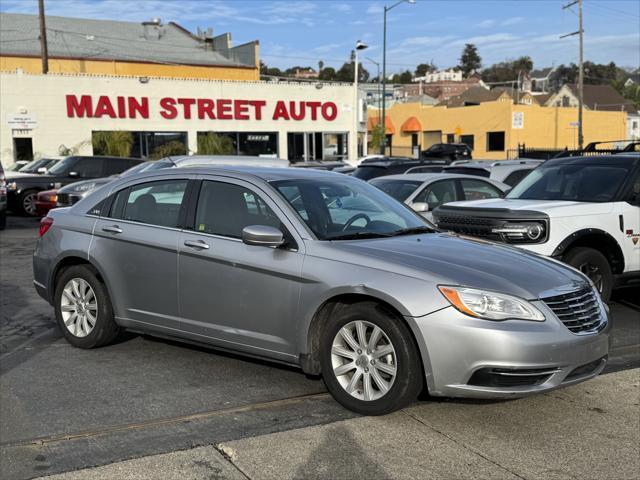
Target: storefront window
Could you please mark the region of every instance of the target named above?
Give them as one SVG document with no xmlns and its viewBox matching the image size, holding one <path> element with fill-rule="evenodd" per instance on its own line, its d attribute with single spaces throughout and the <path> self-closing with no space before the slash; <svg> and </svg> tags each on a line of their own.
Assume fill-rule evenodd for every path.
<svg viewBox="0 0 640 480">
<path fill-rule="evenodd" d="M 106 155 L 141 158 L 159 158 L 170 155 L 187 154 L 187 132 L 134 132 L 117 130 L 119 131 L 92 131 L 93 155 Z"/>
<path fill-rule="evenodd" d="M 323 160 L 343 160 L 348 158 L 347 141 L 347 133 L 324 133 Z"/>
<path fill-rule="evenodd" d="M 215 155 L 267 156 L 278 157 L 278 133 L 274 132 L 197 132 L 198 146 L 198 154 Z"/>
<path fill-rule="evenodd" d="M 347 133 L 300 132 L 292 132 L 287 134 L 288 156 L 288 160 L 292 162 L 297 162 L 327 160 L 338 160 L 348 158 L 347 141 Z"/>
</svg>

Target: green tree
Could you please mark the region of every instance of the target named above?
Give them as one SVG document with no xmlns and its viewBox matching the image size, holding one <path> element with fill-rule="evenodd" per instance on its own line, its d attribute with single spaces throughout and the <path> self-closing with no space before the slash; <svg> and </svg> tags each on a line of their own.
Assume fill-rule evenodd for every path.
<svg viewBox="0 0 640 480">
<path fill-rule="evenodd" d="M 332 81 L 336 79 L 336 70 L 332 67 L 326 67 L 320 72 L 319 73 L 319 79 L 321 80 L 328 81 Z"/>
<path fill-rule="evenodd" d="M 121 157 L 126 157 L 130 156 L 132 147 L 134 142 L 133 136 L 131 132 L 123 131 L 95 131 L 92 136 L 92 144 L 94 155 L 103 155 Z"/>
<path fill-rule="evenodd" d="M 318 73 L 319 73 L 323 70 L 324 66 L 324 61 L 320 60 L 318 63 Z"/>
<path fill-rule="evenodd" d="M 459 66 L 462 71 L 464 76 L 467 77 L 480 69 L 482 65 L 480 56 L 478 52 L 477 47 L 473 44 L 466 44 L 463 50 L 460 58 L 460 62 Z"/>
<path fill-rule="evenodd" d="M 378 124 L 374 126 L 371 132 L 370 143 L 371 141 L 371 150 L 376 151 L 380 146 L 384 140 L 384 131 L 382 126 L 379 122 Z"/>
<path fill-rule="evenodd" d="M 533 60 L 528 56 L 523 56 L 517 59 L 494 64 L 487 68 L 483 69 L 482 74 L 483 81 L 490 83 L 504 83 L 513 82 L 518 79 L 519 72 L 531 72 L 533 68 Z"/>
<path fill-rule="evenodd" d="M 437 66 L 431 62 L 429 64 L 423 63 L 417 65 L 415 72 L 415 77 L 420 77 L 424 76 L 429 73 L 436 72 L 437 70 Z"/>
<path fill-rule="evenodd" d="M 339 81 L 348 82 L 353 82 L 354 76 L 354 62 L 346 62 L 342 66 L 336 73 L 335 79 Z M 358 76 L 358 82 L 366 82 L 369 78 L 369 73 L 362 65 L 359 61 Z"/>
<path fill-rule="evenodd" d="M 149 157 L 150 159 L 155 160 L 172 156 L 187 155 L 187 149 L 186 145 L 182 142 L 177 140 L 173 140 L 157 147 L 153 151 Z"/>
<path fill-rule="evenodd" d="M 205 134 L 199 134 L 197 140 L 197 151 L 199 155 L 227 155 L 236 153 L 235 147 L 233 141 L 229 136 L 223 135 L 219 135 L 213 132 L 208 132 Z"/>
</svg>

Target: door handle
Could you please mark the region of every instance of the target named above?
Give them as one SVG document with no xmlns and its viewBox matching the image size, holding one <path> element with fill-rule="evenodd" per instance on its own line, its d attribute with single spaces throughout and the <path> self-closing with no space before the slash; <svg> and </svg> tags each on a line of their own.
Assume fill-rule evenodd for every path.
<svg viewBox="0 0 640 480">
<path fill-rule="evenodd" d="M 192 240 L 186 240 L 185 242 L 184 240 L 184 245 L 190 247 L 198 249 L 205 249 L 205 250 L 210 248 L 209 244 L 208 244 L 201 240 L 194 241 Z"/>
<path fill-rule="evenodd" d="M 112 233 L 118 234 L 123 232 L 123 231 L 119 226 L 115 225 L 111 226 L 106 226 L 102 227 L 102 231 Z"/>
</svg>

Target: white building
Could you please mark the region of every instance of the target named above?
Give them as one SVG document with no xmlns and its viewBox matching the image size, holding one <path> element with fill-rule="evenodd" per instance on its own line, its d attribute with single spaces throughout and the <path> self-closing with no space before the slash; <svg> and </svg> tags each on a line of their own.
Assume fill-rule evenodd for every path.
<svg viewBox="0 0 640 480">
<path fill-rule="evenodd" d="M 447 81 L 463 81 L 462 71 L 453 69 L 448 70 L 435 72 L 427 74 L 421 77 L 415 77 L 413 82 L 422 82 L 429 83 Z"/>
<path fill-rule="evenodd" d="M 352 85 L 285 82 L 217 81 L 208 80 L 50 74 L 0 73 L 0 157 L 6 167 L 18 158 L 30 155 L 34 158 L 58 154 L 71 148 L 79 154 L 93 154 L 92 139 L 96 131 L 130 131 L 134 137 L 133 156 L 146 157 L 153 153 L 153 149 L 169 140 L 182 141 L 191 153 L 197 153 L 198 136 L 210 132 L 231 137 L 237 154 L 278 156 L 292 161 L 342 159 L 355 162 L 357 155 L 366 153 L 366 117 L 362 109 L 354 109 L 355 93 Z M 361 145 L 360 153 L 354 138 Z"/>
</svg>

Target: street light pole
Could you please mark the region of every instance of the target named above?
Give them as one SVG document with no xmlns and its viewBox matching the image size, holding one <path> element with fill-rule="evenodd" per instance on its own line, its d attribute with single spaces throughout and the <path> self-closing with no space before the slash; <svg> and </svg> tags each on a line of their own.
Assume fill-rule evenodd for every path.
<svg viewBox="0 0 640 480">
<path fill-rule="evenodd" d="M 382 115 L 379 123 L 382 129 L 382 138 L 380 146 L 380 152 L 383 156 L 385 154 L 386 138 L 386 49 L 387 27 L 387 12 L 399 5 L 403 3 L 415 4 L 416 0 L 400 0 L 390 7 L 384 6 L 383 36 L 383 64 L 382 97 L 383 95 L 382 104 Z"/>
<path fill-rule="evenodd" d="M 365 50 L 369 46 L 359 40 L 356 42 L 354 60 L 355 60 L 354 69 L 354 93 L 355 97 L 354 106 L 354 115 L 355 131 L 354 129 L 355 136 L 354 140 L 355 146 L 355 156 L 358 157 L 358 148 L 359 114 L 359 97 L 358 86 L 359 74 L 358 52 L 361 50 Z"/>
<path fill-rule="evenodd" d="M 42 70 L 42 74 L 47 74 L 49 69 L 48 62 L 48 49 L 46 33 L 45 10 L 44 4 L 44 0 L 39 0 L 38 4 L 39 8 L 39 18 L 40 40 L 41 48 Z"/>
<path fill-rule="evenodd" d="M 382 100 L 381 91 L 381 86 L 380 67 L 380 63 L 375 61 L 368 57 L 365 57 L 365 59 L 377 66 L 378 93 L 378 114 L 380 117 L 381 107 L 382 109 L 381 98 Z"/>
<path fill-rule="evenodd" d="M 584 62 L 583 48 L 584 40 L 583 17 L 583 0 L 573 0 L 573 1 L 563 6 L 562 9 L 569 9 L 574 5 L 578 4 L 579 30 L 575 32 L 561 36 L 560 39 L 576 35 L 579 35 L 579 65 L 578 88 L 578 146 L 581 151 L 584 143 L 583 128 L 583 97 L 584 75 Z"/>
</svg>

